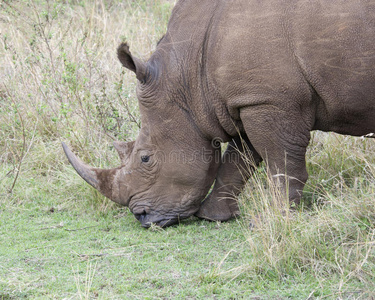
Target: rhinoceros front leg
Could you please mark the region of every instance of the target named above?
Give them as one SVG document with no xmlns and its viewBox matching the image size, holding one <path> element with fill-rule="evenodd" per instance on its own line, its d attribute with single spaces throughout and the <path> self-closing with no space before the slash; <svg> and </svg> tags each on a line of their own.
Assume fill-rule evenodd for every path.
<svg viewBox="0 0 375 300">
<path fill-rule="evenodd" d="M 274 183 L 280 192 L 280 197 L 277 197 L 275 205 L 280 205 L 283 210 L 282 201 L 289 198 L 289 205 L 299 204 L 302 194 L 303 189 L 308 177 L 305 159 L 306 149 L 310 139 L 310 133 L 312 118 L 309 111 L 304 112 L 300 110 L 286 109 L 282 110 L 271 106 L 265 107 L 252 107 L 241 111 L 241 119 L 244 125 L 247 135 L 257 152 L 262 156 L 268 167 L 270 175 Z"/>
<path fill-rule="evenodd" d="M 240 193 L 255 167 L 261 162 L 261 158 L 247 139 L 234 138 L 228 145 L 227 149 L 222 157 L 222 161 L 218 171 L 213 189 L 207 198 L 205 199 L 196 215 L 201 218 L 213 221 L 226 221 L 238 215 L 239 211 L 236 196 Z"/>
</svg>

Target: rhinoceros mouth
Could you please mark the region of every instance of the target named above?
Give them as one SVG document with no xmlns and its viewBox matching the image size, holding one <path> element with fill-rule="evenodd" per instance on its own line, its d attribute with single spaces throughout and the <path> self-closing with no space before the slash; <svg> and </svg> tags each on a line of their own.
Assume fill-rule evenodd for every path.
<svg viewBox="0 0 375 300">
<path fill-rule="evenodd" d="M 143 214 L 134 214 L 135 218 L 139 221 L 140 221 L 142 227 L 147 228 L 151 227 L 153 224 L 160 227 L 164 228 L 178 223 L 182 219 L 178 217 L 167 218 L 163 217 L 158 217 L 153 215 Z"/>
</svg>

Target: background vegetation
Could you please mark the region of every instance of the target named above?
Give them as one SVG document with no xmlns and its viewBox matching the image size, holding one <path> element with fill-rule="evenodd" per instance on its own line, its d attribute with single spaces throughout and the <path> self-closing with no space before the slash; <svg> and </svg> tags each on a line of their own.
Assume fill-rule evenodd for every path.
<svg viewBox="0 0 375 300">
<path fill-rule="evenodd" d="M 314 134 L 308 154 L 309 181 L 304 194 L 303 206 L 294 213 L 280 214 L 271 204 L 281 196 L 268 182 L 263 167 L 257 172 L 240 199 L 243 217 L 228 223 L 210 223 L 192 218 L 177 226 L 163 230 L 155 227 L 145 231 L 127 210 L 111 203 L 82 181 L 68 163 L 61 148 L 61 141 L 66 141 L 86 162 L 99 167 L 116 166 L 120 162 L 112 147 L 112 140 L 131 140 L 136 137 L 140 125 L 135 90 L 136 80 L 132 74 L 122 69 L 116 57 L 116 48 L 121 41 L 127 40 L 134 54 L 145 59 L 152 53 L 159 38 L 163 35 L 174 1 L 160 0 L 55 1 L 39 0 L 18 1 L 0 0 L 0 299 L 93 299 L 240 299 L 367 299 L 375 297 L 375 145 L 373 140 L 318 133 Z M 256 228 L 249 229 L 250 220 L 258 220 Z"/>
</svg>

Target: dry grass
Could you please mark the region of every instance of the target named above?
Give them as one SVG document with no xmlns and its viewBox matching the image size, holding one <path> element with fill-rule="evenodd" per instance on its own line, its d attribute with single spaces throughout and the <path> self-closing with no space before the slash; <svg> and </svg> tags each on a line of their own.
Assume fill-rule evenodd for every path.
<svg viewBox="0 0 375 300">
<path fill-rule="evenodd" d="M 172 1 L 73 1 L 69 4 L 64 1 L 45 1 L 4 1 L 0 3 L 0 159 L 4 164 L 3 179 L 7 181 L 7 191 L 13 191 L 20 174 L 25 176 L 53 178 L 57 171 L 62 169 L 65 162 L 62 158 L 61 141 L 66 141 L 87 161 L 99 166 L 114 165 L 118 163 L 118 159 L 114 152 L 108 151 L 114 140 L 131 140 L 137 135 L 139 114 L 135 94 L 135 76 L 122 68 L 116 57 L 116 47 L 124 40 L 128 41 L 134 54 L 146 59 L 153 50 L 159 38 L 163 35 L 172 5 Z"/>
<path fill-rule="evenodd" d="M 329 281 L 330 288 L 336 292 L 329 297 L 361 299 L 375 296 L 374 274 L 375 269 L 375 145 L 373 140 L 367 140 L 330 134 L 316 133 L 308 152 L 308 166 L 310 177 L 304 194 L 302 206 L 296 211 L 289 212 L 287 200 L 283 201 L 282 213 L 273 204 L 286 196 L 280 194 L 264 172 L 259 172 L 251 179 L 245 192 L 241 198 L 242 213 L 246 217 L 241 221 L 253 260 L 245 269 L 251 274 L 268 278 L 276 278 L 280 280 L 290 277 L 310 276 L 319 283 L 311 295 L 319 297 Z M 256 228 L 249 228 L 249 223 L 255 219 Z M 361 283 L 361 287 L 353 288 L 353 283 Z"/>
</svg>

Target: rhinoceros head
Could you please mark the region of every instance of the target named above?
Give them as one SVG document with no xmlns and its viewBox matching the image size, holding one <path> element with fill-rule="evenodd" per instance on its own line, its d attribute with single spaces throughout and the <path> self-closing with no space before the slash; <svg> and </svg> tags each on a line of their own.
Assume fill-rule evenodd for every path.
<svg viewBox="0 0 375 300">
<path fill-rule="evenodd" d="M 136 140 L 132 142 L 115 142 L 114 145 L 121 159 L 121 166 L 113 169 L 98 169 L 86 165 L 63 143 L 64 150 L 70 162 L 81 177 L 107 197 L 117 203 L 127 206 L 144 227 L 148 227 L 153 223 L 163 227 L 171 225 L 194 214 L 199 209 L 201 201 L 206 195 L 214 180 L 218 164 L 217 159 L 220 149 L 213 145 L 199 133 L 185 111 L 174 105 L 166 83 L 162 78 L 160 68 L 151 58 L 146 64 L 132 56 L 127 45 L 123 43 L 118 49 L 118 56 L 122 64 L 136 74 L 138 81 L 137 92 L 141 114 L 142 126 L 140 133 Z"/>
</svg>

